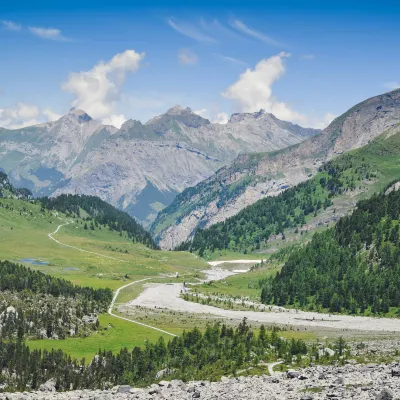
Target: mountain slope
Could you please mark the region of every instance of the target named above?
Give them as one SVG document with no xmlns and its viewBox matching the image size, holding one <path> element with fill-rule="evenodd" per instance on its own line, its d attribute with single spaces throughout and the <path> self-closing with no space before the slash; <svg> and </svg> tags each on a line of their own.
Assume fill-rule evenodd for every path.
<svg viewBox="0 0 400 400">
<path fill-rule="evenodd" d="M 28 188 L 36 195 L 49 195 L 58 187 L 63 186 L 69 177 L 68 172 L 84 149 L 111 136 L 117 129 L 111 126 L 103 126 L 81 110 L 72 109 L 68 114 L 62 117 L 57 121 L 15 130 L 4 130 L 0 132 L 0 164 L 15 185 Z"/>
<path fill-rule="evenodd" d="M 176 195 L 188 187 L 193 186 L 207 178 L 242 152 L 276 150 L 302 141 L 305 137 L 318 133 L 318 130 L 306 129 L 280 120 L 263 112 L 233 116 L 231 122 L 225 125 L 213 124 L 186 108 L 176 106 L 143 125 L 140 121 L 127 120 L 120 129 L 102 125 L 80 110 L 72 110 L 58 121 L 21 129 L 0 131 L 0 163 L 16 185 L 29 188 L 34 195 L 85 194 L 97 196 L 128 212 L 142 222 L 149 224 L 155 217 L 158 211 L 170 203 Z"/>
<path fill-rule="evenodd" d="M 234 215 L 247 206 L 266 196 L 276 196 L 284 190 L 312 177 L 323 163 L 349 150 L 358 148 L 400 122 L 400 89 L 367 100 L 355 106 L 333 121 L 323 132 L 300 143 L 276 152 L 241 155 L 229 166 L 222 168 L 215 174 L 195 187 L 189 188 L 175 198 L 173 203 L 159 214 L 152 226 L 151 231 L 163 248 L 172 248 L 192 237 L 196 229 L 210 226 Z"/>
<path fill-rule="evenodd" d="M 370 313 L 387 313 L 392 309 L 398 313 L 400 305 L 400 298 L 398 290 L 398 283 L 400 279 L 400 192 L 392 188 L 389 190 L 357 204 L 357 208 L 352 215 L 339 220 L 335 228 L 320 234 L 316 234 L 308 245 L 293 252 L 277 276 L 265 281 L 262 293 L 262 301 L 269 304 L 272 302 L 281 305 L 293 305 L 315 309 L 327 309 L 331 312 Z"/>
<path fill-rule="evenodd" d="M 198 251 L 201 256 L 206 251 L 222 250 L 227 249 L 234 251 L 247 252 L 255 250 L 262 250 L 268 246 L 271 236 L 280 235 L 284 239 L 286 234 L 295 230 L 310 230 L 317 227 L 321 221 L 320 215 L 325 214 L 324 218 L 330 222 L 328 215 L 334 210 L 332 220 L 337 220 L 341 215 L 345 215 L 358 198 L 364 198 L 394 179 L 400 178 L 400 165 L 398 161 L 400 153 L 400 123 L 377 138 L 365 147 L 342 155 L 322 165 L 317 175 L 310 179 L 284 191 L 277 196 L 270 196 L 260 200 L 244 209 L 234 216 L 229 218 L 206 229 L 198 229 L 195 234 L 193 240 L 182 243 L 178 248 L 182 250 Z M 347 198 L 352 200 L 345 202 L 344 208 L 339 205 Z"/>
<path fill-rule="evenodd" d="M 66 214 L 78 217 L 82 211 L 86 213 L 88 217 L 96 224 L 107 226 L 109 230 L 120 232 L 126 232 L 130 240 L 144 244 L 149 248 L 156 249 L 157 247 L 149 233 L 128 214 L 116 208 L 97 197 L 85 195 L 61 195 L 55 198 L 44 197 L 39 200 L 43 208 L 50 210 L 56 210 Z"/>
</svg>

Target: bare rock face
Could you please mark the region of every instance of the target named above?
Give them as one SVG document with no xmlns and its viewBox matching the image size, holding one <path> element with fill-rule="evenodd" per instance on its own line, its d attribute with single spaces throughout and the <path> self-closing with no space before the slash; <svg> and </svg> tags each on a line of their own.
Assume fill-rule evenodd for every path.
<svg viewBox="0 0 400 400">
<path fill-rule="evenodd" d="M 191 238 L 199 227 L 203 228 L 231 217 L 247 206 L 264 197 L 277 195 L 287 188 L 295 185 L 313 176 L 323 162 L 343 153 L 363 146 L 385 132 L 388 136 L 400 122 L 400 89 L 371 98 L 353 107 L 344 114 L 336 119 L 319 135 L 315 135 L 296 145 L 272 152 L 255 154 L 240 155 L 228 166 L 222 168 L 209 178 L 196 186 L 186 190 L 175 198 L 174 202 L 160 213 L 150 229 L 162 248 L 170 249 Z M 234 114 L 230 119 L 235 124 L 247 124 L 245 121 L 276 118 L 268 114 L 260 112 L 256 115 Z"/>
<path fill-rule="evenodd" d="M 17 130 L 1 130 L 0 155 L 0 167 L 6 171 L 15 185 L 28 188 L 36 195 L 58 195 L 62 193 L 78 193 L 95 195 L 128 212 L 145 224 L 150 224 L 161 209 L 170 203 L 176 195 L 188 187 L 194 186 L 212 175 L 223 166 L 231 161 L 241 153 L 277 150 L 300 142 L 308 136 L 318 134 L 318 130 L 304 128 L 282 121 L 265 112 L 242 114 L 231 119 L 227 125 L 215 124 L 192 112 L 190 108 L 174 106 L 165 113 L 152 119 L 145 124 L 134 120 L 127 120 L 119 130 L 111 126 L 103 126 L 83 111 L 74 109 L 57 121 Z"/>
</svg>

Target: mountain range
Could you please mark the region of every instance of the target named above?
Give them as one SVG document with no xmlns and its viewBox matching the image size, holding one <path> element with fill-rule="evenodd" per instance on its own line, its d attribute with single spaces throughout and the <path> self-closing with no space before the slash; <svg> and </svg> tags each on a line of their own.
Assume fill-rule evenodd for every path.
<svg viewBox="0 0 400 400">
<path fill-rule="evenodd" d="M 118 129 L 93 119 L 83 110 L 74 109 L 56 121 L 13 130 L 0 128 L 0 166 L 15 186 L 29 188 L 35 196 L 56 196 L 62 194 L 81 194 L 94 195 L 129 213 L 148 227 L 159 211 L 172 202 L 177 194 L 205 180 L 241 154 L 263 151 L 276 151 L 299 143 L 319 133 L 319 130 L 304 128 L 281 120 L 262 110 L 258 112 L 233 114 L 227 124 L 216 124 L 192 112 L 190 108 L 174 106 L 165 113 L 154 118 L 144 124 L 135 120 L 128 120 Z"/>
<path fill-rule="evenodd" d="M 387 130 L 399 124 L 400 118 L 400 89 L 368 99 L 358 104 L 336 119 L 322 132 L 294 145 L 277 151 L 245 154 L 239 155 L 231 164 L 220 169 L 212 176 L 193 187 L 185 190 L 167 207 L 159 213 L 151 228 L 152 233 L 163 248 L 173 248 L 192 237 L 198 228 L 207 228 L 236 214 L 244 208 L 267 196 L 276 196 L 286 189 L 312 177 L 323 163 L 345 152 L 362 147 Z"/>
</svg>

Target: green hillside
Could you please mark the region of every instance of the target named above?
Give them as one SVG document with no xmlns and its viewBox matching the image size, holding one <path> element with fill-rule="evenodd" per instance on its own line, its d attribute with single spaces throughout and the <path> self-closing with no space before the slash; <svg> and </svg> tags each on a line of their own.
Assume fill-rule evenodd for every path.
<svg viewBox="0 0 400 400">
<path fill-rule="evenodd" d="M 80 286 L 96 289 L 108 289 L 115 290 L 129 283 L 146 278 L 150 281 L 189 280 L 201 275 L 201 270 L 207 269 L 207 263 L 193 254 L 181 252 L 165 252 L 150 248 L 134 239 L 129 220 L 124 220 L 126 213 L 102 214 L 102 210 L 107 209 L 102 203 L 90 197 L 83 196 L 79 199 L 72 197 L 72 202 L 67 198 L 59 203 L 53 200 L 40 201 L 20 196 L 9 183 L 4 174 L 2 178 L 2 197 L 0 197 L 0 251 L 1 259 L 24 265 L 34 271 L 39 271 L 49 278 L 59 278 Z M 49 330 L 63 340 L 56 340 L 50 337 L 39 340 L 38 330 L 32 329 L 26 331 L 25 335 L 31 348 L 50 350 L 56 348 L 80 359 L 84 356 L 88 362 L 100 348 L 116 352 L 125 347 L 144 346 L 147 340 L 154 341 L 161 335 L 167 339 L 169 335 L 164 335 L 152 329 L 125 321 L 106 314 L 99 314 L 99 325 L 93 328 L 82 326 L 77 335 L 71 336 L 68 330 L 55 325 L 55 330 Z M 56 308 L 56 316 L 63 313 L 63 307 L 73 306 L 78 312 L 78 319 L 83 315 L 79 309 L 80 300 L 66 296 L 59 297 L 41 292 L 27 295 L 25 289 L 21 295 L 14 290 L 5 288 L 0 296 L 0 300 L 5 307 L 23 308 L 30 315 L 35 312 L 34 303 L 39 301 L 45 309 Z M 140 284 L 136 284 L 120 292 L 117 302 L 128 301 L 138 295 L 143 289 Z M 180 334 L 185 327 L 182 323 L 173 325 L 164 318 L 159 318 L 151 325 Z M 108 308 L 102 305 L 100 309 L 91 307 L 93 312 L 101 313 Z M 18 326 L 8 331 L 14 338 L 18 332 Z M 76 316 L 74 313 L 69 320 L 69 325 L 76 323 Z M 0 268 L 0 286 L 5 278 Z M 180 278 L 174 278 L 178 272 Z M 44 320 L 40 315 L 37 320 Z M 88 314 L 90 309 L 86 307 Z"/>
<path fill-rule="evenodd" d="M 92 229 L 96 226 L 102 225 L 113 231 L 121 232 L 126 232 L 128 238 L 134 242 L 138 242 L 144 244 L 149 248 L 156 249 L 157 247 L 150 234 L 128 214 L 118 209 L 97 197 L 85 195 L 67 195 L 63 194 L 54 198 L 45 197 L 40 199 L 41 207 L 51 210 L 56 210 L 73 217 L 81 217 L 81 210 L 86 214 L 86 219 L 91 220 L 90 228 Z"/>
<path fill-rule="evenodd" d="M 193 239 L 180 245 L 177 249 L 182 250 L 198 251 L 201 256 L 207 253 L 225 249 L 236 252 L 247 253 L 256 250 L 262 250 L 271 236 L 281 234 L 284 240 L 287 230 L 299 229 L 327 209 L 335 209 L 337 203 L 347 198 L 356 199 L 365 198 L 380 190 L 387 184 L 400 176 L 400 127 L 396 126 L 383 134 L 363 148 L 344 154 L 325 164 L 320 168 L 319 173 L 310 180 L 288 189 L 276 197 L 267 197 L 246 208 L 234 216 L 209 228 L 197 230 Z"/>
<path fill-rule="evenodd" d="M 289 305 L 316 310 L 327 310 L 334 312 L 385 314 L 390 313 L 400 314 L 400 295 L 399 291 L 400 273 L 400 192 L 396 183 L 393 190 L 389 190 L 366 200 L 360 201 L 351 216 L 341 218 L 333 229 L 315 235 L 309 244 L 292 252 L 282 269 L 276 276 L 265 280 L 261 298 L 264 303 L 274 303 L 280 305 Z"/>
</svg>

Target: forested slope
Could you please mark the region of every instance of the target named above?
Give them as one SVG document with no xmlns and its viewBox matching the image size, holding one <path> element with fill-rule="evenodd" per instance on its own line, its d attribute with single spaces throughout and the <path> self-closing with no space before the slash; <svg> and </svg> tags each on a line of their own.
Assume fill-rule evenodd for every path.
<svg viewBox="0 0 400 400">
<path fill-rule="evenodd" d="M 276 277 L 265 280 L 261 298 L 264 303 L 274 303 L 280 305 L 292 305 L 312 309 L 327 309 L 332 312 L 366 313 L 365 312 L 386 314 L 391 311 L 398 315 L 400 310 L 400 294 L 399 290 L 400 274 L 400 190 L 390 190 L 359 202 L 356 209 L 351 216 L 341 218 L 335 227 L 319 234 L 315 234 L 311 242 L 304 247 L 293 251 L 288 260 Z M 399 188 L 397 183 L 392 189 Z"/>
<path fill-rule="evenodd" d="M 363 148 L 350 152 L 322 165 L 317 175 L 310 180 L 288 189 L 276 197 L 267 197 L 244 209 L 236 215 L 206 229 L 198 229 L 193 240 L 182 243 L 177 249 L 182 250 L 198 251 L 201 256 L 207 249 L 211 251 L 225 249 L 243 252 L 248 252 L 262 248 L 271 235 L 284 233 L 286 229 L 300 227 L 322 210 L 331 206 L 337 197 L 371 194 L 395 178 L 400 176 L 400 166 L 398 162 L 398 157 L 400 153 L 400 133 L 398 127 L 385 133 Z"/>
<path fill-rule="evenodd" d="M 136 242 L 142 243 L 151 248 L 156 249 L 157 247 L 151 236 L 135 219 L 125 212 L 119 210 L 106 202 L 95 196 L 79 195 L 63 195 L 53 198 L 44 197 L 39 200 L 44 208 L 51 210 L 55 210 L 73 216 L 80 217 L 82 209 L 86 213 L 88 218 L 99 224 L 107 226 L 109 229 L 120 232 L 125 231 L 130 239 Z"/>
<path fill-rule="evenodd" d="M 95 328 L 96 319 L 87 324 L 83 318 L 85 315 L 101 313 L 106 311 L 112 299 L 112 291 L 108 289 L 97 289 L 77 286 L 68 281 L 45 274 L 4 260 L 0 265 L 0 337 L 9 339 L 20 338 L 53 338 L 57 339 L 77 335 L 86 335 L 91 329 Z"/>
</svg>

